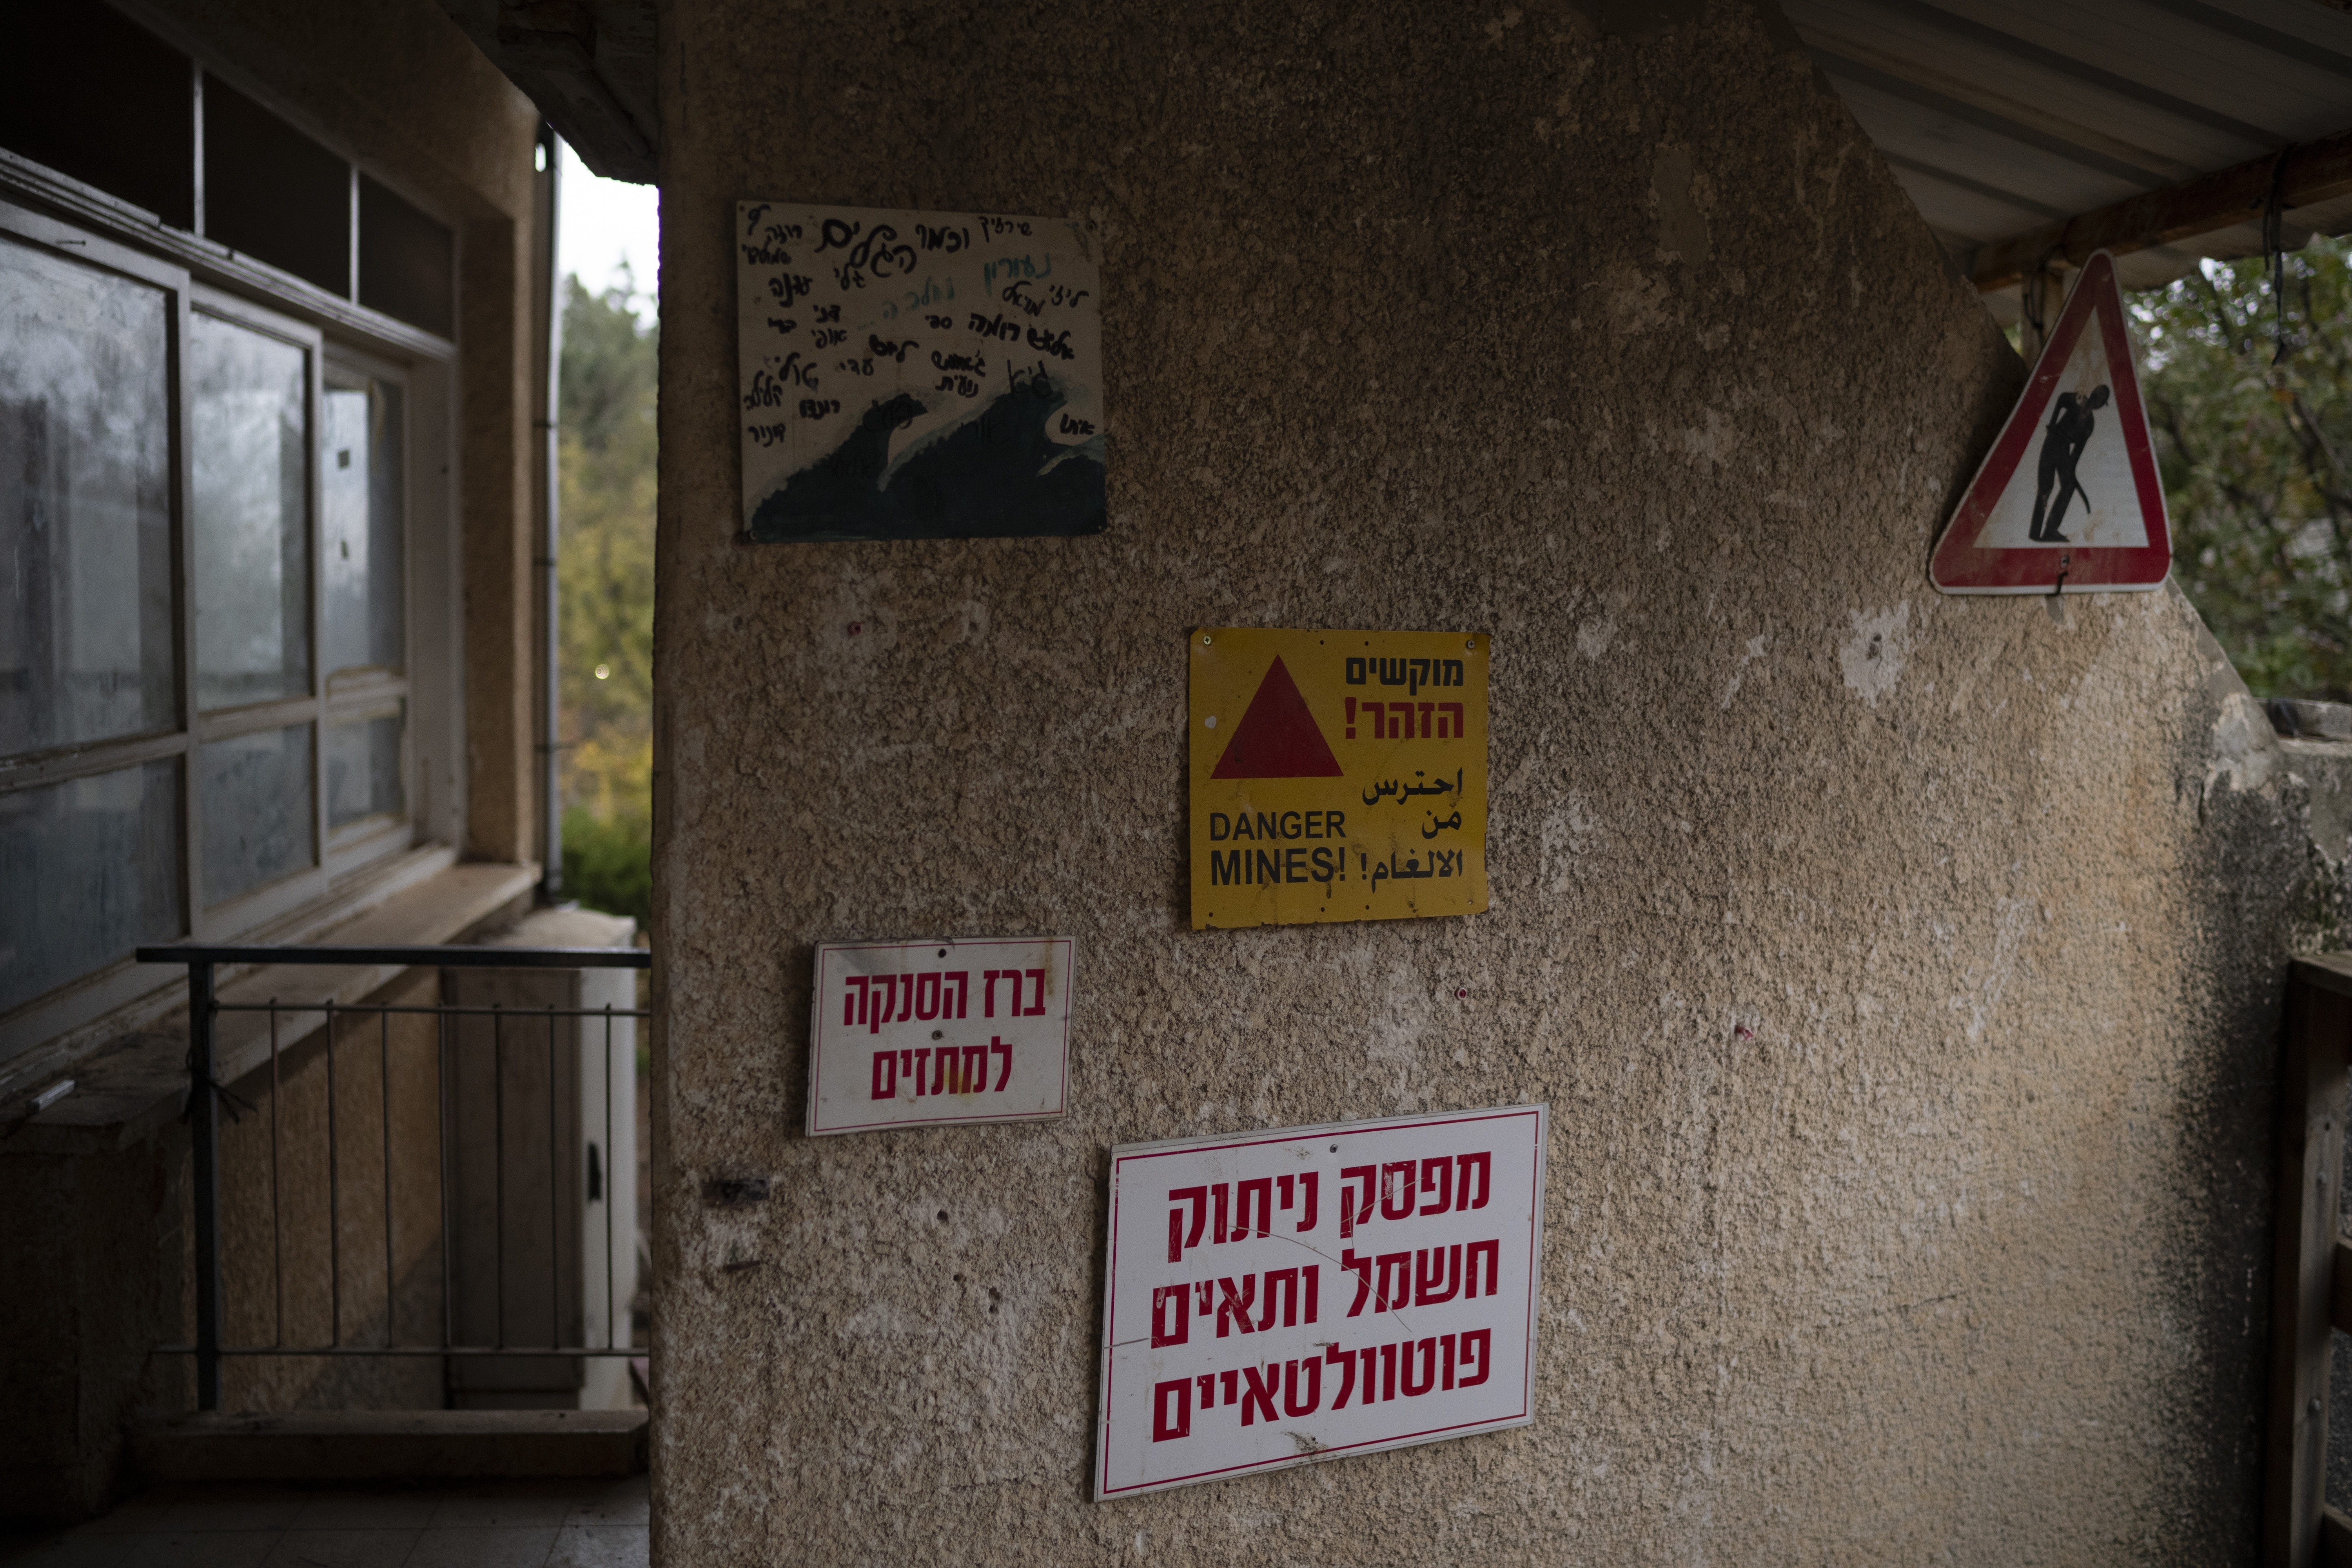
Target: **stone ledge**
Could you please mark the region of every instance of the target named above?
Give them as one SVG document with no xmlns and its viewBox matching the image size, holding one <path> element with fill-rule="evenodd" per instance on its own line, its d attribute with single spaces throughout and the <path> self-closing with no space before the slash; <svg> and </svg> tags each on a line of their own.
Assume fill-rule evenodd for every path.
<svg viewBox="0 0 2352 1568">
<path fill-rule="evenodd" d="M 184 999 L 177 1011 L 152 1026 L 126 1036 L 73 1065 L 74 1093 L 8 1128 L 5 1152 L 11 1154 L 78 1153 L 132 1145 L 179 1116 L 185 1099 L 187 1037 Z M 527 910 L 537 882 L 538 868 L 526 864 L 457 863 L 343 921 L 307 932 L 302 941 L 364 945 L 438 945 L 511 922 Z M 218 996 L 226 1003 L 356 1003 L 405 973 L 402 967 L 275 965 L 224 975 Z M 220 1016 L 215 1047 L 219 1078 L 230 1085 L 268 1061 L 268 1024 L 265 1015 L 232 1012 Z M 280 1015 L 280 1050 L 291 1050 L 325 1026 L 322 1012 Z"/>
<path fill-rule="evenodd" d="M 368 1480 L 626 1476 L 647 1469 L 647 1414 L 645 1410 L 374 1411 L 302 1412 L 270 1415 L 193 1414 L 137 1427 L 130 1434 L 132 1462 L 150 1482 L 255 1480 Z"/>
<path fill-rule="evenodd" d="M 2352 705 L 2311 700 L 2275 699 L 2264 705 L 2273 728 L 2282 737 L 2315 741 L 2352 742 Z"/>
</svg>

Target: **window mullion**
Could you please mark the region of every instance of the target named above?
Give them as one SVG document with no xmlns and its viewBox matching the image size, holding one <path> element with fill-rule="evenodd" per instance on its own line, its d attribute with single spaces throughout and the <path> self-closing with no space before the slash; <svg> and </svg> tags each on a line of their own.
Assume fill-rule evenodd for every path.
<svg viewBox="0 0 2352 1568">
<path fill-rule="evenodd" d="M 170 316 L 172 337 L 168 389 L 173 451 L 171 506 L 173 518 L 173 590 L 178 663 L 179 814 L 181 826 L 182 928 L 193 941 L 204 941 L 213 934 L 204 909 L 201 820 L 194 737 L 198 707 L 197 632 L 194 600 L 194 462 L 189 391 L 192 294 L 184 284 L 173 291 Z"/>
<path fill-rule="evenodd" d="M 322 889 L 328 876 L 327 729 L 328 650 L 323 630 L 326 607 L 323 473 L 325 353 L 323 342 L 319 342 L 309 356 L 309 383 L 307 507 L 307 556 L 310 573 L 308 630 L 310 655 L 312 788 L 311 792 L 314 873 Z"/>
<path fill-rule="evenodd" d="M 173 731 L 120 741 L 83 745 L 39 758 L 12 762 L 0 768 L 0 795 L 25 789 L 110 772 L 187 752 L 194 742 L 185 731 Z"/>
</svg>

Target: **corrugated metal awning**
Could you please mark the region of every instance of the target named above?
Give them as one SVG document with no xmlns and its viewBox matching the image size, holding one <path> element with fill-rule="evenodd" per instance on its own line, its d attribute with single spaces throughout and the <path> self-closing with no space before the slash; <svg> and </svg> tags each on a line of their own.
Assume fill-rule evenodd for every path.
<svg viewBox="0 0 2352 1568">
<path fill-rule="evenodd" d="M 1786 15 L 1957 263 L 1985 287 L 2015 271 L 2020 241 L 2040 255 L 2054 226 L 2140 197 L 2352 132 L 2352 15 L 2329 0 L 2076 0 L 2037 5 L 1999 0 L 1783 0 Z M 2129 288 L 2177 279 L 2200 258 L 2259 254 L 2269 180 L 2255 167 L 2202 232 L 2119 254 L 2119 279 Z M 2303 186 L 2329 193 L 2284 211 L 2284 244 L 2352 228 L 2352 195 L 2306 179 Z M 1994 300 L 1997 315 L 2014 312 L 2013 282 Z"/>
</svg>

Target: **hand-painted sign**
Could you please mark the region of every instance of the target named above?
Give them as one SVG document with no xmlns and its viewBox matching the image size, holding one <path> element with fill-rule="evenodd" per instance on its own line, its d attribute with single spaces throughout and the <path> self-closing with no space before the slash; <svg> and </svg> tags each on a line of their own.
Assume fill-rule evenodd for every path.
<svg viewBox="0 0 2352 1568">
<path fill-rule="evenodd" d="M 1068 938 L 940 941 L 820 944 L 815 957 L 807 1131 L 813 1135 L 920 1125 L 1053 1118 L 1066 1110 L 1068 1034 L 1076 943 Z"/>
<path fill-rule="evenodd" d="M 1191 634 L 1190 865 L 1194 929 L 1475 913 L 1486 909 L 1486 842 L 1488 637 L 1477 634 L 1207 628 Z"/>
<path fill-rule="evenodd" d="M 2168 521 L 2112 258 L 2102 250 L 2084 266 L 2016 405 L 1957 509 L 1933 555 L 1929 573 L 1935 586 L 1948 594 L 2033 594 L 2153 589 L 2164 581 L 2171 561 Z"/>
<path fill-rule="evenodd" d="M 741 202 L 736 216 L 742 519 L 751 540 L 775 542 L 1064 535 L 1098 532 L 1105 524 L 1105 419 L 1102 402 L 1097 243 L 1084 225 L 1071 220 Z"/>
<path fill-rule="evenodd" d="M 1096 1484 L 1097 1500 L 1530 1423 L 1548 1107 L 1531 1106 L 1122 1146 L 1113 1150 Z"/>
</svg>

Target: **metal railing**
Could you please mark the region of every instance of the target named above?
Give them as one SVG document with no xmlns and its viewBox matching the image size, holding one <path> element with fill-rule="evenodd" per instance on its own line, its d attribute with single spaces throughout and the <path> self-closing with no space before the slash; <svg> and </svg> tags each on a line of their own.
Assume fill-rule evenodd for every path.
<svg viewBox="0 0 2352 1568">
<path fill-rule="evenodd" d="M 564 1343 L 562 1237 L 564 1178 L 558 1087 L 559 1023 L 574 1019 L 583 1032 L 603 1021 L 604 1156 L 614 1148 L 613 1027 L 615 1020 L 647 1017 L 642 1008 L 425 1005 L 318 1000 L 223 1002 L 215 991 L 221 967 L 291 965 L 480 970 L 647 969 L 652 956 L 642 949 L 470 946 L 162 945 L 138 949 L 139 962 L 185 964 L 189 977 L 189 1120 L 193 1147 L 195 1332 L 194 1344 L 158 1346 L 159 1352 L 194 1357 L 199 1409 L 218 1410 L 224 1358 L 281 1356 L 424 1356 L 460 1358 L 630 1357 L 639 1354 L 614 1296 L 614 1259 L 621 1242 L 609 1173 L 604 1178 L 605 1343 Z M 221 1205 L 221 1101 L 242 1103 L 218 1077 L 220 1017 L 226 1014 L 260 1014 L 268 1019 L 271 1274 L 278 1330 L 270 1344 L 224 1344 Z M 287 1344 L 279 1082 L 281 1019 L 322 1017 L 325 1081 L 330 1336 L 326 1344 Z M 396 1343 L 394 1170 L 416 1155 L 394 1136 L 392 1019 L 404 1015 L 436 1018 L 435 1070 L 440 1100 L 435 1148 L 439 1210 L 440 1335 L 435 1343 Z M 342 1326 L 341 1155 L 336 1118 L 337 1019 L 375 1017 L 384 1266 L 383 1343 L 347 1343 Z M 544 1025 L 548 1068 L 550 1321 L 546 1343 L 510 1343 L 507 1331 L 506 1082 L 510 1038 Z M 459 1342 L 453 1293 L 452 1129 L 453 1020 L 489 1020 L 492 1202 L 491 1343 Z M 627 1114 L 635 1115 L 633 1080 Z M 626 1237 L 635 1247 L 634 1215 Z"/>
</svg>

